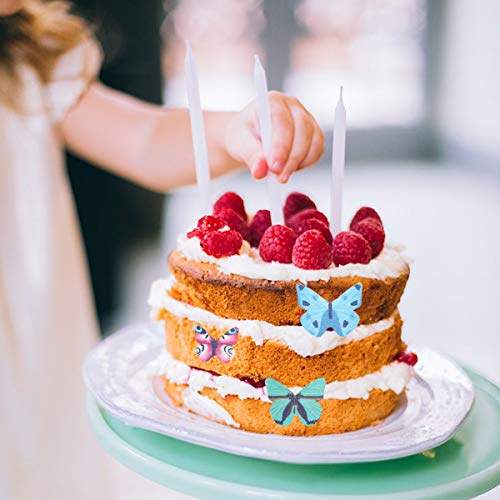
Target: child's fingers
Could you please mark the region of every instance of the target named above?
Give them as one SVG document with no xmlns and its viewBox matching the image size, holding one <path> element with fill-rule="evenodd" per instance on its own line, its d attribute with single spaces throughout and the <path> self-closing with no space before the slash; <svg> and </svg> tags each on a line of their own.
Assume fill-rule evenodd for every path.
<svg viewBox="0 0 500 500">
<path fill-rule="evenodd" d="M 291 112 L 283 96 L 276 92 L 270 92 L 270 106 L 271 116 L 272 138 L 271 150 L 269 160 L 269 169 L 274 173 L 279 175 L 282 171 L 289 157 L 293 142 L 294 132 L 294 120 Z"/>
<path fill-rule="evenodd" d="M 324 134 L 322 130 L 317 123 L 314 123 L 314 130 L 311 142 L 307 153 L 300 166 L 299 164 L 299 169 L 307 167 L 312 165 L 318 162 L 324 152 L 325 142 Z"/>
<path fill-rule="evenodd" d="M 249 168 L 253 177 L 256 179 L 262 179 L 267 175 L 268 169 L 267 162 L 262 153 L 262 145 L 260 141 L 249 129 L 244 132 L 238 132 L 237 136 L 238 138 L 238 142 L 239 156 L 242 160 Z"/>
<path fill-rule="evenodd" d="M 263 178 L 267 176 L 268 172 L 268 167 L 266 159 L 262 156 L 255 161 L 250 168 L 252 176 L 257 180 L 263 179 Z"/>
<path fill-rule="evenodd" d="M 284 167 L 279 177 L 280 182 L 285 183 L 289 180 L 290 176 L 301 166 L 309 151 L 313 137 L 314 131 L 314 122 L 311 116 L 301 107 L 296 107 L 291 111 L 294 117 L 295 131 L 291 151 Z"/>
<path fill-rule="evenodd" d="M 271 117 L 272 137 L 271 150 L 266 160 L 263 155 L 259 120 L 256 106 L 254 102 L 230 121 L 226 133 L 225 141 L 228 153 L 235 159 L 244 163 L 249 167 L 254 178 L 261 179 L 267 176 L 269 172 L 276 174 L 281 182 L 287 182 L 294 171 L 316 162 L 322 154 L 324 146 L 324 140 L 322 132 L 312 116 L 303 106 L 298 99 L 276 92 L 270 92 L 269 96 Z"/>
</svg>

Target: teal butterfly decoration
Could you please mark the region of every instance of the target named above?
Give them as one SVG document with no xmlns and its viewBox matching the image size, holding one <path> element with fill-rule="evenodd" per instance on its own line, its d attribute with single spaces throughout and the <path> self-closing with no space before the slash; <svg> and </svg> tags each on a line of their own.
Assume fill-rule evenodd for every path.
<svg viewBox="0 0 500 500">
<path fill-rule="evenodd" d="M 349 334 L 352 330 L 358 326 L 360 320 L 359 315 L 353 311 L 362 305 L 362 283 L 356 283 L 331 303 L 309 288 L 302 284 L 298 284 L 296 287 L 299 306 L 307 310 L 301 317 L 300 321 L 303 327 L 312 335 L 316 337 L 321 337 L 328 328 L 332 328 L 339 336 L 343 337 Z"/>
<path fill-rule="evenodd" d="M 269 399 L 272 401 L 270 412 L 271 416 L 276 423 L 283 426 L 288 426 L 292 421 L 295 415 L 298 416 L 303 425 L 310 426 L 317 423 L 322 413 L 322 406 L 317 402 L 323 399 L 326 382 L 325 378 L 319 378 L 310 383 L 303 388 L 296 394 L 279 382 L 271 378 L 267 378 L 265 382 Z"/>
</svg>

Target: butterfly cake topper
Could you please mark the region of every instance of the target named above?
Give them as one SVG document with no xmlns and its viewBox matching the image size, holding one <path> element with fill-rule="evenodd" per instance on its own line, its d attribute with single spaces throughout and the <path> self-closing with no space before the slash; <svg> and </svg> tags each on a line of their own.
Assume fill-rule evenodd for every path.
<svg viewBox="0 0 500 500">
<path fill-rule="evenodd" d="M 233 346 L 238 342 L 238 328 L 234 327 L 229 330 L 221 337 L 217 340 L 212 337 L 203 327 L 197 325 L 194 327 L 195 335 L 195 339 L 200 345 L 196 347 L 195 352 L 202 361 L 207 362 L 215 356 L 223 363 L 227 363 L 234 357 L 235 353 Z"/>
<path fill-rule="evenodd" d="M 271 416 L 276 423 L 282 426 L 288 426 L 293 420 L 296 414 L 304 426 L 310 426 L 316 424 L 321 416 L 323 411 L 322 406 L 317 402 L 323 399 L 326 382 L 325 378 L 319 378 L 310 383 L 296 393 L 291 390 L 279 382 L 272 378 L 266 378 L 266 385 L 268 396 L 272 403 L 270 410 Z"/>
<path fill-rule="evenodd" d="M 321 337 L 331 327 L 339 336 L 343 337 L 347 335 L 358 326 L 360 319 L 358 315 L 354 310 L 359 308 L 362 303 L 362 283 L 357 283 L 332 302 L 328 301 L 312 290 L 303 284 L 298 284 L 296 287 L 299 306 L 308 311 L 302 315 L 300 321 L 303 327 L 312 335 L 316 337 Z"/>
</svg>

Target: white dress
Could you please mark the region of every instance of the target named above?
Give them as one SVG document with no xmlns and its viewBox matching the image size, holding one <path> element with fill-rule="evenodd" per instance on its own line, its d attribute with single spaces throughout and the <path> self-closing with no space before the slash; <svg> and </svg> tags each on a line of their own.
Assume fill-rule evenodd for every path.
<svg viewBox="0 0 500 500">
<path fill-rule="evenodd" d="M 85 354 L 97 340 L 97 328 L 74 206 L 66 174 L 61 142 L 57 130 L 57 124 L 95 76 L 100 64 L 100 51 L 93 42 L 88 41 L 65 55 L 58 62 L 49 85 L 42 85 L 34 72 L 28 67 L 20 68 L 24 87 L 22 92 L 27 114 L 20 114 L 0 104 L 0 500 L 69 500 L 108 499 L 106 458 L 89 429 L 85 413 L 85 393 L 81 377 L 81 366 Z"/>
</svg>

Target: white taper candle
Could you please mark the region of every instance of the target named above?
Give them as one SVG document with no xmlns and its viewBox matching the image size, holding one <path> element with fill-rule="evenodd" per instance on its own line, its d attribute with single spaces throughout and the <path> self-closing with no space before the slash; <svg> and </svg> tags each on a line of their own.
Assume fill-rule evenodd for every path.
<svg viewBox="0 0 500 500">
<path fill-rule="evenodd" d="M 200 214 L 207 214 L 211 212 L 210 197 L 209 191 L 210 173 L 204 124 L 203 115 L 200 100 L 198 77 L 196 63 L 188 40 L 186 40 L 185 73 L 186 85 L 192 134 L 197 183 L 200 197 L 199 204 Z"/>
<path fill-rule="evenodd" d="M 257 104 L 263 150 L 264 155 L 269 165 L 269 158 L 271 150 L 272 138 L 271 116 L 270 111 L 267 81 L 265 71 L 257 55 L 255 55 L 254 76 L 254 83 L 256 91 Z M 278 181 L 275 175 L 268 171 L 267 177 L 267 181 L 269 204 L 271 215 L 272 224 L 283 224 L 283 214 L 281 209 L 280 188 Z"/>
<path fill-rule="evenodd" d="M 335 109 L 332 152 L 331 190 L 330 195 L 330 224 L 333 237 L 341 231 L 342 223 L 342 202 L 343 182 L 345 162 L 346 122 L 346 112 L 343 101 L 343 87 L 341 87 L 339 99 Z"/>
</svg>

